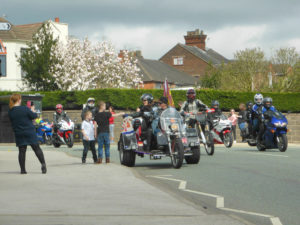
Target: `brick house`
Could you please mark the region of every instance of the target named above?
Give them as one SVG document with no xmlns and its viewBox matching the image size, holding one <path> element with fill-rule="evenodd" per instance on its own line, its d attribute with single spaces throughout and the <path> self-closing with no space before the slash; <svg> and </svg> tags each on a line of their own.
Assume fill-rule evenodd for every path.
<svg viewBox="0 0 300 225">
<path fill-rule="evenodd" d="M 142 76 L 143 85 L 138 86 L 141 89 L 159 89 L 163 88 L 163 84 L 166 78 L 171 88 L 183 88 L 185 89 L 197 86 L 199 79 L 194 77 L 167 64 L 161 61 L 157 60 L 149 59 L 145 59 L 142 55 L 140 51 L 130 52 L 131 55 L 137 59 L 137 65 L 140 70 L 140 73 Z M 123 54 L 122 49 L 119 54 L 119 57 L 122 58 Z"/>
<path fill-rule="evenodd" d="M 201 33 L 198 28 L 194 31 L 188 31 L 186 36 L 184 36 L 185 40 L 185 44 L 179 43 L 176 45 L 164 55 L 159 59 L 161 61 L 179 70 L 198 78 L 204 75 L 208 65 L 217 66 L 223 63 L 227 63 L 230 61 L 217 52 L 212 49 L 206 48 L 206 41 L 207 35 L 204 34 L 202 30 Z"/>
</svg>

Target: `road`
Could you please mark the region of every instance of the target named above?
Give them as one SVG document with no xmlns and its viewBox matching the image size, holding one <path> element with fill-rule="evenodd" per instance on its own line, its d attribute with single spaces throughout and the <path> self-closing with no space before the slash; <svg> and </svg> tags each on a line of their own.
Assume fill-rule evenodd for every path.
<svg viewBox="0 0 300 225">
<path fill-rule="evenodd" d="M 136 166 L 130 170 L 139 178 L 182 200 L 189 201 L 195 204 L 201 208 L 208 214 L 224 214 L 237 219 L 246 224 L 269 225 L 296 225 L 300 224 L 300 216 L 299 212 L 300 202 L 300 197 L 299 193 L 300 187 L 300 150 L 299 145 L 290 145 L 286 153 L 282 153 L 276 150 L 268 150 L 264 152 L 259 152 L 253 147 L 249 147 L 244 144 L 238 144 L 230 149 L 220 146 L 217 147 L 214 156 L 209 156 L 201 149 L 201 159 L 199 164 L 195 165 L 190 165 L 184 164 L 181 169 L 172 169 L 169 158 L 158 160 L 149 160 L 149 157 L 141 158 L 137 157 Z M 58 151 L 64 151 L 73 155 L 80 156 L 82 151 L 82 146 L 74 146 L 71 150 L 65 147 L 61 147 Z M 118 153 L 115 146 L 112 146 L 111 154 L 113 163 L 119 164 Z M 216 207 L 216 196 L 223 202 L 224 206 Z M 53 150 L 53 147 L 44 147 L 42 149 Z M 92 161 L 90 152 L 88 160 Z"/>
</svg>

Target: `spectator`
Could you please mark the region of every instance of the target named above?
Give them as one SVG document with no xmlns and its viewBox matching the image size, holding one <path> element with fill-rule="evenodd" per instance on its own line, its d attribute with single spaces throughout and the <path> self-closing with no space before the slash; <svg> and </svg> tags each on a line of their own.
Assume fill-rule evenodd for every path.
<svg viewBox="0 0 300 225">
<path fill-rule="evenodd" d="M 86 158 L 89 148 L 92 152 L 94 163 L 97 163 L 97 157 L 95 147 L 95 132 L 93 120 L 93 115 L 91 111 L 86 111 L 84 117 L 85 118 L 81 126 L 83 137 L 83 144 L 84 148 L 82 158 L 82 163 L 86 163 Z"/>
<path fill-rule="evenodd" d="M 9 113 L 9 117 L 11 121 L 14 132 L 15 133 L 16 145 L 19 149 L 19 155 L 18 157 L 21 170 L 21 174 L 27 174 L 25 167 L 25 162 L 27 145 L 30 145 L 41 164 L 41 170 L 44 175 L 47 171 L 44 155 L 38 143 L 35 126 L 33 124 L 33 120 L 37 118 L 37 113 L 34 112 L 34 106 L 31 106 L 31 109 L 25 106 L 21 106 L 21 102 L 22 102 L 20 94 L 14 94 L 10 97 L 9 108 L 10 108 Z"/>
<path fill-rule="evenodd" d="M 121 115 L 124 115 L 124 113 L 117 113 L 113 115 L 109 112 L 106 112 L 106 105 L 107 104 L 100 100 L 99 105 L 99 112 L 97 112 L 94 119 L 96 123 L 95 130 L 95 134 L 97 134 L 98 148 L 98 161 L 96 161 L 100 164 L 102 163 L 103 153 L 103 144 L 105 148 L 105 150 L 106 163 L 110 163 L 110 150 L 109 129 L 109 118 L 113 116 L 114 117 Z"/>
<path fill-rule="evenodd" d="M 110 139 L 110 143 L 113 143 L 114 141 L 114 118 L 113 116 L 115 113 L 113 106 L 109 106 L 109 111 L 112 115 L 109 119 L 109 129 Z"/>
<path fill-rule="evenodd" d="M 247 120 L 247 116 L 246 105 L 243 103 L 242 102 L 239 106 L 240 112 L 239 110 L 238 119 L 238 124 L 241 132 L 242 142 L 245 142 L 245 139 L 247 135 L 247 130 L 246 126 Z"/>
<path fill-rule="evenodd" d="M 230 111 L 230 117 L 228 119 L 231 121 L 232 125 L 232 130 L 234 138 L 234 143 L 236 143 L 236 130 L 237 118 L 238 120 L 236 113 L 235 115 L 235 111 L 236 110 L 232 109 Z"/>
</svg>

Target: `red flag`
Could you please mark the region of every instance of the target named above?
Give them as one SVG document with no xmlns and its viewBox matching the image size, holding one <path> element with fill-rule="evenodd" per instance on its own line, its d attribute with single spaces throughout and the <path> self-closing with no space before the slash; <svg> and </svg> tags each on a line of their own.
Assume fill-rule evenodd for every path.
<svg viewBox="0 0 300 225">
<path fill-rule="evenodd" d="M 169 87 L 167 79 L 166 79 L 164 83 L 164 96 L 168 98 L 168 104 L 173 107 L 174 107 L 174 102 L 172 97 L 170 88 Z"/>
</svg>

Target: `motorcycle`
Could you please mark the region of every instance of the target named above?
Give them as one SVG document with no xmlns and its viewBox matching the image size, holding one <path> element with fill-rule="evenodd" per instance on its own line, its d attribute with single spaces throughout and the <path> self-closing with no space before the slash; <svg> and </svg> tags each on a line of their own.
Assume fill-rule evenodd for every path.
<svg viewBox="0 0 300 225">
<path fill-rule="evenodd" d="M 279 149 L 279 151 L 284 152 L 287 150 L 288 144 L 287 134 L 288 130 L 287 128 L 288 122 L 287 118 L 281 113 L 277 111 L 273 112 L 274 111 L 270 111 L 268 115 L 270 119 L 265 123 L 265 131 L 262 138 L 263 142 L 261 143 L 257 142 L 257 149 L 260 151 L 264 151 L 267 149 Z"/>
<path fill-rule="evenodd" d="M 52 124 L 48 123 L 50 122 L 44 121 L 42 120 L 37 126 L 37 135 L 38 139 L 41 144 L 52 145 Z"/>
<path fill-rule="evenodd" d="M 61 146 L 62 144 L 66 144 L 70 149 L 72 147 L 74 143 L 74 139 L 73 135 L 74 131 L 74 123 L 69 119 L 65 119 L 67 120 L 60 120 L 57 126 L 56 130 L 53 134 L 53 136 L 52 138 L 54 147 L 57 148 Z"/>
<path fill-rule="evenodd" d="M 222 114 L 217 119 L 213 119 L 211 122 L 212 126 L 211 132 L 214 140 L 214 143 L 219 144 L 223 144 L 224 142 L 225 147 L 229 148 L 232 146 L 233 142 L 232 131 L 231 133 L 232 127 L 231 123 L 226 116 Z"/>
<path fill-rule="evenodd" d="M 125 117 L 123 121 L 122 127 L 123 129 L 120 135 L 120 139 L 118 143 L 118 146 L 120 161 L 121 164 L 132 168 L 135 164 L 136 156 L 144 157 L 144 155 L 149 155 L 152 160 L 160 159 L 163 157 L 171 157 L 172 166 L 175 168 L 181 168 L 185 154 L 184 153 L 184 149 L 187 144 L 187 140 L 184 127 L 183 121 L 181 116 L 178 111 L 174 108 L 168 108 L 161 113 L 159 121 L 160 128 L 156 135 L 151 143 L 150 152 L 145 149 L 146 144 L 148 144 L 142 134 L 141 124 L 143 119 L 139 118 L 134 119 L 131 117 Z"/>
<path fill-rule="evenodd" d="M 213 155 L 214 153 L 214 144 L 213 137 L 211 133 L 207 128 L 204 132 L 201 125 L 207 126 L 207 120 L 206 113 L 207 113 L 211 112 L 209 110 L 204 113 L 200 112 L 195 115 L 191 113 L 185 113 L 185 124 L 188 126 L 187 131 L 188 138 L 190 134 L 196 133 L 197 137 L 198 136 L 200 143 L 202 143 L 208 155 Z M 187 121 L 191 120 L 191 119 L 195 121 L 195 128 L 190 127 Z"/>
</svg>

